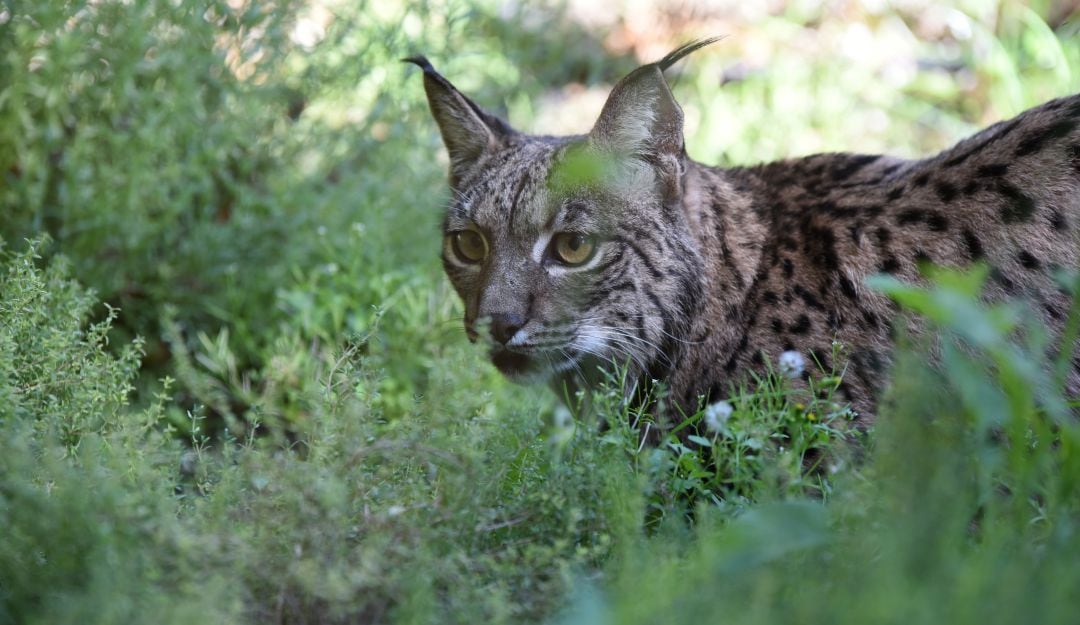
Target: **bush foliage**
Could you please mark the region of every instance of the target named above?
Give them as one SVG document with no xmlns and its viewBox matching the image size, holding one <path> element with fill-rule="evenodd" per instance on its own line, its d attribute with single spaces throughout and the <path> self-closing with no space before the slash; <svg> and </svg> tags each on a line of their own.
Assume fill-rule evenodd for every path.
<svg viewBox="0 0 1080 625">
<path fill-rule="evenodd" d="M 698 434 L 641 445 L 650 412 L 624 401 L 617 378 L 580 401 L 594 408 L 580 414 L 557 407 L 548 394 L 509 386 L 466 345 L 459 307 L 437 264 L 439 205 L 445 201 L 442 154 L 416 75 L 396 59 L 422 51 L 462 88 L 524 128 L 563 131 L 551 110 L 577 110 L 637 62 L 626 52 L 636 9 L 612 8 L 622 21 L 592 24 L 576 8 L 473 2 L 72 1 L 0 2 L 0 623 L 627 623 L 1070 622 L 1080 554 L 1080 431 L 1058 375 L 1072 359 L 1024 314 L 1024 302 L 982 303 L 982 271 L 931 273 L 924 284 L 873 283 L 936 330 L 925 339 L 902 342 L 876 430 L 864 436 L 848 428 L 848 411 L 829 396 L 845 369 L 812 372 L 813 393 L 792 389 L 778 372 L 734 390 L 728 404 L 683 416 Z M 738 14 L 755 26 L 692 60 L 671 78 L 686 111 L 691 153 L 706 162 L 742 163 L 820 150 L 927 152 L 990 120 L 1080 88 L 1078 23 L 1052 3 L 966 2 L 892 9 L 852 2 L 845 23 L 814 3 L 782 3 L 771 13 Z M 885 66 L 857 44 L 868 36 L 882 44 Z M 811 54 L 785 43 L 808 37 L 823 51 Z M 1076 337 L 1080 312 L 1074 305 L 1066 335 Z"/>
</svg>

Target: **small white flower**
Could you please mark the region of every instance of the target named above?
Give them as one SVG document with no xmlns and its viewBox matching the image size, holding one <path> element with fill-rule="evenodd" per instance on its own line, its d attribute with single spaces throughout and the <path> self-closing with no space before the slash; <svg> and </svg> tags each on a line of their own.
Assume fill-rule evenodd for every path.
<svg viewBox="0 0 1080 625">
<path fill-rule="evenodd" d="M 803 373 L 805 366 L 805 360 L 801 353 L 794 351 L 784 351 L 779 358 L 779 369 L 782 374 L 789 378 L 793 379 L 798 377 Z"/>
<path fill-rule="evenodd" d="M 708 430 L 714 432 L 719 432 L 733 413 L 733 407 L 728 401 L 718 401 L 708 406 L 704 413 L 704 420 Z"/>
</svg>

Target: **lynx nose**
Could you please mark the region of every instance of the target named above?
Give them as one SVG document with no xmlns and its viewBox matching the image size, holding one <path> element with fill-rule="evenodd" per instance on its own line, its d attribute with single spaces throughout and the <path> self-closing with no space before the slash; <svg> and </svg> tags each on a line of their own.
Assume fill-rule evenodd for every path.
<svg viewBox="0 0 1080 625">
<path fill-rule="evenodd" d="M 490 323 L 490 332 L 492 336 L 498 343 L 505 344 L 510 340 L 525 323 L 524 317 L 520 315 L 511 313 L 496 313 L 489 315 Z"/>
</svg>

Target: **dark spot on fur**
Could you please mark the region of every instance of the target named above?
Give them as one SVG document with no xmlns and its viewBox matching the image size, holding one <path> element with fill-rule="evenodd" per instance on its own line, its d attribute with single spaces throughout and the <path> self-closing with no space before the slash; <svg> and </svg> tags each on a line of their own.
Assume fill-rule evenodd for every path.
<svg viewBox="0 0 1080 625">
<path fill-rule="evenodd" d="M 894 163 L 884 168 L 882 172 L 886 177 L 894 173 L 899 169 L 900 165 L 899 163 Z"/>
<path fill-rule="evenodd" d="M 1055 320 L 1059 320 L 1063 319 L 1065 315 L 1063 313 L 1058 307 L 1049 302 L 1043 303 L 1043 308 L 1051 318 Z"/>
<path fill-rule="evenodd" d="M 900 270 L 900 264 L 894 256 L 888 256 L 881 264 L 879 269 L 881 273 L 894 274 Z"/>
<path fill-rule="evenodd" d="M 1065 137 L 1077 127 L 1077 121 L 1070 119 L 1057 121 L 1057 122 L 1030 135 L 1020 142 L 1015 153 L 1017 157 L 1024 156 L 1039 151 L 1044 148 L 1047 143 L 1059 138 Z"/>
<path fill-rule="evenodd" d="M 848 158 L 845 164 L 834 169 L 831 173 L 831 177 L 834 182 L 838 182 L 847 179 L 863 168 L 867 165 L 881 158 L 881 155 L 859 155 Z"/>
<path fill-rule="evenodd" d="M 968 196 L 973 195 L 979 190 L 980 186 L 977 180 L 970 180 L 964 187 L 961 191 L 963 195 Z"/>
<path fill-rule="evenodd" d="M 925 215 L 925 211 L 921 209 L 907 209 L 898 213 L 896 220 L 899 225 L 911 225 L 923 221 Z"/>
<path fill-rule="evenodd" d="M 778 318 L 771 318 L 771 328 L 774 333 L 779 333 L 783 332 L 783 325 L 782 321 Z"/>
<path fill-rule="evenodd" d="M 999 284 L 1007 292 L 1012 292 L 1015 287 L 1015 283 L 996 267 L 992 267 L 990 270 L 990 276 L 991 280 Z"/>
<path fill-rule="evenodd" d="M 872 372 L 876 374 L 884 374 L 887 366 L 887 361 L 882 352 L 874 350 L 870 350 L 864 353 L 866 357 L 864 361 Z"/>
<path fill-rule="evenodd" d="M 1001 218 L 1007 224 L 1029 221 L 1032 217 L 1036 208 L 1035 200 L 1007 181 L 1001 180 L 997 186 L 999 192 L 1004 196 L 1007 201 L 1001 208 Z"/>
<path fill-rule="evenodd" d="M 982 244 L 979 238 L 970 230 L 965 228 L 961 233 L 970 258 L 973 260 L 978 260 L 984 256 L 984 252 Z"/>
<path fill-rule="evenodd" d="M 800 285 L 795 285 L 793 290 L 803 301 L 808 307 L 817 310 L 824 310 L 824 307 L 819 299 L 812 293 L 804 288 Z"/>
<path fill-rule="evenodd" d="M 868 205 L 863 208 L 862 211 L 865 215 L 871 217 L 875 217 L 881 214 L 884 210 L 884 206 L 880 204 L 871 204 L 873 205 Z"/>
<path fill-rule="evenodd" d="M 889 190 L 886 196 L 889 201 L 894 201 L 898 199 L 904 195 L 904 189 L 901 185 L 893 188 Z"/>
<path fill-rule="evenodd" d="M 830 330 L 835 332 L 840 330 L 844 326 L 843 317 L 835 310 L 833 310 L 828 313 L 827 319 L 827 323 Z"/>
<path fill-rule="evenodd" d="M 947 218 L 939 212 L 935 211 L 928 211 L 926 218 L 926 223 L 931 231 L 942 232 L 948 230 L 949 222 Z"/>
<path fill-rule="evenodd" d="M 793 335 L 805 335 L 810 329 L 810 317 L 804 314 L 801 314 L 790 329 Z"/>
<path fill-rule="evenodd" d="M 839 279 L 839 283 L 842 293 L 849 298 L 853 299 L 857 299 L 857 291 L 853 282 L 846 276 L 841 275 Z"/>
<path fill-rule="evenodd" d="M 887 360 L 882 353 L 876 350 L 867 350 L 865 351 L 855 351 L 850 355 L 851 370 L 862 383 L 876 393 L 882 389 L 886 375 Z"/>
<path fill-rule="evenodd" d="M 930 172 L 924 172 L 915 177 L 913 182 L 916 187 L 923 187 L 927 185 L 930 179 Z"/>
<path fill-rule="evenodd" d="M 1068 152 L 1070 161 L 1075 171 L 1080 175 L 1080 144 L 1075 144 L 1069 147 Z"/>
<path fill-rule="evenodd" d="M 849 233 L 853 243 L 857 246 L 860 244 L 861 236 L 862 223 L 858 223 L 849 227 Z"/>
<path fill-rule="evenodd" d="M 830 200 L 825 200 L 817 203 L 813 205 L 813 209 L 821 212 L 826 213 L 832 214 L 836 210 L 836 206 L 834 202 Z"/>
<path fill-rule="evenodd" d="M 1037 270 L 1041 268 L 1041 262 L 1036 257 L 1026 250 L 1023 250 L 1018 253 L 1017 257 L 1023 267 L 1030 270 Z"/>
<path fill-rule="evenodd" d="M 804 228 L 804 249 L 807 255 L 820 266 L 829 271 L 835 271 L 839 265 L 839 261 L 835 247 L 835 236 L 832 229 L 816 227 Z"/>
<path fill-rule="evenodd" d="M 1009 167 L 1009 163 L 996 163 L 979 166 L 976 171 L 977 175 L 980 177 L 999 177 L 1004 176 L 1007 172 Z"/>
<path fill-rule="evenodd" d="M 921 222 L 925 222 L 930 230 L 937 232 L 947 231 L 949 223 L 947 218 L 939 212 L 931 210 L 918 208 L 904 210 L 897 214 L 896 219 L 898 225 L 905 226 L 912 225 Z"/>
<path fill-rule="evenodd" d="M 1061 232 L 1068 230 L 1068 224 L 1065 216 L 1056 209 L 1052 209 L 1049 216 L 1050 223 L 1054 230 Z"/>
<path fill-rule="evenodd" d="M 749 333 L 744 333 L 741 338 L 740 341 L 731 357 L 725 365 L 725 369 L 727 373 L 732 373 L 735 369 L 737 365 L 739 355 L 745 350 L 749 342 Z"/>
<path fill-rule="evenodd" d="M 856 207 L 846 206 L 840 207 L 834 202 L 830 200 L 825 200 L 814 205 L 813 209 L 828 214 L 837 219 L 848 219 L 855 215 L 856 211 Z"/>
<path fill-rule="evenodd" d="M 794 264 L 792 260 L 788 258 L 784 258 L 782 261 L 782 268 L 784 275 L 785 279 L 792 279 L 794 272 Z"/>
<path fill-rule="evenodd" d="M 957 191 L 954 185 L 946 181 L 938 181 L 935 188 L 938 196 L 943 202 L 948 203 L 954 200 L 957 194 Z"/>
<path fill-rule="evenodd" d="M 774 292 L 770 291 L 765 291 L 762 295 L 762 300 L 767 304 L 774 304 L 778 303 L 778 297 Z"/>
<path fill-rule="evenodd" d="M 869 310 L 863 309 L 862 314 L 863 318 L 867 325 L 871 327 L 876 329 L 879 325 L 879 320 L 876 314 Z"/>
</svg>

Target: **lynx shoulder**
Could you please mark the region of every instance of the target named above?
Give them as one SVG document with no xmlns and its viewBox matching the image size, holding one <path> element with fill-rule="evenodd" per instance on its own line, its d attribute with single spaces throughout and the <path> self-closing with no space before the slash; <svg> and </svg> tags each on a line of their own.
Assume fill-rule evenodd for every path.
<svg viewBox="0 0 1080 625">
<path fill-rule="evenodd" d="M 681 111 L 662 76 L 664 70 L 711 39 L 681 47 L 660 61 L 637 69 L 615 85 L 592 130 L 585 136 L 547 137 L 522 134 L 473 103 L 420 56 L 408 60 L 422 67 L 429 104 L 449 154 L 453 198 L 444 216 L 442 257 L 447 274 L 463 301 L 469 338 L 487 343 L 494 366 L 513 379 L 590 385 L 600 367 L 612 362 L 629 365 L 631 379 L 666 379 L 675 403 L 692 410 L 704 398 L 726 396 L 731 385 L 792 349 L 827 366 L 833 340 L 847 346 L 850 366 L 839 391 L 869 420 L 890 360 L 892 305 L 884 296 L 863 286 L 866 277 L 882 273 L 917 281 L 921 262 L 957 267 L 981 261 L 991 268 L 990 298 L 1026 297 L 1055 333 L 1060 331 L 1069 301 L 1051 277 L 1058 268 L 1077 268 L 1080 225 L 1080 94 L 1055 100 L 990 127 L 938 155 L 919 160 L 857 154 L 825 154 L 733 169 L 710 167 L 693 161 L 685 152 Z M 1080 388 L 1075 370 L 1069 380 L 1072 391 Z"/>
</svg>

